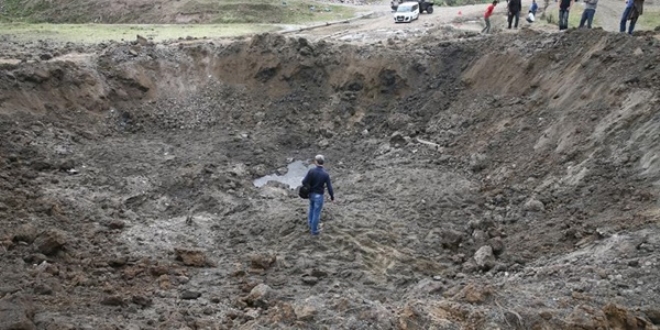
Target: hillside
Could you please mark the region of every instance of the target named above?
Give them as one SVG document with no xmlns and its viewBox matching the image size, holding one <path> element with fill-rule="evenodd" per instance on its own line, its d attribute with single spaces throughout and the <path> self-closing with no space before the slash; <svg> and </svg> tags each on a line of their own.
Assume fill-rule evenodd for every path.
<svg viewBox="0 0 660 330">
<path fill-rule="evenodd" d="M 23 21 L 35 23 L 122 23 L 145 24 L 187 23 L 297 23 L 315 21 L 325 21 L 349 18 L 353 16 L 354 10 L 348 7 L 328 3 L 300 0 L 260 0 L 252 1 L 230 0 L 226 1 L 210 0 L 137 0 L 125 1 L 103 0 L 5 0 L 0 21 Z"/>
</svg>

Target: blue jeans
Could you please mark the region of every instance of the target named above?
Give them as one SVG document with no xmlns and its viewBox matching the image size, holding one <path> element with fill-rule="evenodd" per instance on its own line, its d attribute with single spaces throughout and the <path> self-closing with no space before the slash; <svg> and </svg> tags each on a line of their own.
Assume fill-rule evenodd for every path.
<svg viewBox="0 0 660 330">
<path fill-rule="evenodd" d="M 579 28 L 585 27 L 584 26 L 586 21 L 588 29 L 591 29 L 595 13 L 595 9 L 585 9 L 583 13 L 580 21 Z"/>
<path fill-rule="evenodd" d="M 566 9 L 560 9 L 559 12 L 559 29 L 562 30 L 568 29 L 568 23 L 569 11 Z"/>
<path fill-rule="evenodd" d="M 318 235 L 319 233 L 318 225 L 319 225 L 321 213 L 323 206 L 324 198 L 323 194 L 312 193 L 309 197 L 308 225 L 310 229 L 312 235 Z"/>
<path fill-rule="evenodd" d="M 625 32 L 626 30 L 626 25 L 630 12 L 632 9 L 632 7 L 627 7 L 624 11 L 620 23 L 620 32 Z M 632 19 L 629 26 L 628 31 L 629 34 L 632 34 L 636 23 L 637 19 Z"/>
</svg>

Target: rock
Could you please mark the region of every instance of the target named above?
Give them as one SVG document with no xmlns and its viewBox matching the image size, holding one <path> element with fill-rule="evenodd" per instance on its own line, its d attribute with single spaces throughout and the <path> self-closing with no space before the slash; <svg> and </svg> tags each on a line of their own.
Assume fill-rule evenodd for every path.
<svg viewBox="0 0 660 330">
<path fill-rule="evenodd" d="M 543 310 L 539 312 L 539 316 L 543 319 L 545 320 L 549 320 L 553 318 L 553 312 L 549 310 Z"/>
<path fill-rule="evenodd" d="M 0 300 L 0 330 L 32 330 L 36 329 L 35 325 L 33 322 L 34 312 L 29 301 L 24 298 L 20 295 L 14 295 Z"/>
<path fill-rule="evenodd" d="M 12 238 L 12 242 L 24 242 L 30 244 L 36 239 L 38 232 L 37 228 L 31 224 L 23 224 L 17 229 Z"/>
<path fill-rule="evenodd" d="M 247 310 L 244 315 L 244 318 L 248 320 L 254 320 L 258 318 L 261 314 L 261 312 L 257 309 L 247 309 Z"/>
<path fill-rule="evenodd" d="M 138 44 L 142 46 L 146 46 L 148 44 L 148 40 L 144 37 L 140 35 L 137 35 L 136 40 Z"/>
<path fill-rule="evenodd" d="M 44 254 L 38 253 L 34 253 L 36 254 L 31 254 L 25 257 L 24 260 L 26 262 L 34 264 L 40 264 L 47 260 L 47 258 Z"/>
<path fill-rule="evenodd" d="M 115 268 L 121 267 L 125 265 L 128 261 L 128 257 L 126 256 L 122 256 L 120 257 L 116 257 L 109 260 L 108 261 L 108 265 Z"/>
<path fill-rule="evenodd" d="M 129 55 L 130 55 L 134 57 L 138 56 L 138 54 L 135 50 L 131 49 L 128 51 Z"/>
<path fill-rule="evenodd" d="M 185 290 L 181 292 L 180 297 L 181 299 L 188 300 L 193 300 L 198 298 L 201 297 L 202 294 L 199 292 L 194 291 L 190 290 Z"/>
<path fill-rule="evenodd" d="M 184 265 L 188 266 L 199 267 L 204 267 L 212 265 L 206 256 L 204 250 L 195 248 L 190 248 L 178 247 L 174 249 L 177 256 L 177 260 L 182 261 Z"/>
<path fill-rule="evenodd" d="M 267 307 L 269 298 L 273 295 L 273 291 L 268 285 L 262 284 L 258 284 L 250 291 L 249 295 L 245 299 L 248 305 L 258 307 Z"/>
<path fill-rule="evenodd" d="M 457 298 L 461 299 L 473 304 L 483 303 L 487 298 L 493 294 L 492 288 L 484 286 L 473 284 L 469 284 L 463 288 L 459 293 Z"/>
<path fill-rule="evenodd" d="M 52 295 L 53 293 L 53 289 L 47 285 L 43 284 L 39 284 L 35 286 L 33 290 L 34 294 L 41 295 Z"/>
<path fill-rule="evenodd" d="M 274 254 L 254 254 L 250 256 L 250 258 L 251 266 L 258 269 L 264 269 L 264 270 L 268 269 L 274 265 L 276 261 L 276 255 Z"/>
<path fill-rule="evenodd" d="M 164 275 L 168 275 L 170 273 L 170 269 L 168 266 L 164 265 L 154 265 L 149 268 L 149 272 L 152 276 L 159 277 Z"/>
<path fill-rule="evenodd" d="M 536 212 L 540 212 L 545 211 L 544 204 L 540 201 L 533 198 L 530 198 L 524 205 L 524 210 L 529 211 Z"/>
<path fill-rule="evenodd" d="M 123 306 L 124 302 L 121 296 L 115 295 L 111 296 L 109 296 L 102 299 L 100 303 L 101 305 L 112 306 Z"/>
<path fill-rule="evenodd" d="M 45 61 L 49 60 L 53 58 L 53 55 L 49 53 L 45 53 L 40 55 L 40 59 Z"/>
<path fill-rule="evenodd" d="M 34 243 L 38 252 L 42 253 L 45 255 L 52 255 L 56 253 L 65 246 L 68 240 L 65 232 L 57 229 L 51 229 L 43 232 L 36 238 Z"/>
<path fill-rule="evenodd" d="M 614 329 L 639 329 L 636 317 L 635 317 L 634 313 L 624 308 L 611 303 L 608 303 L 602 310 L 606 317 L 608 322 L 609 328 Z"/>
<path fill-rule="evenodd" d="M 500 255 L 505 250 L 505 246 L 503 241 L 500 237 L 495 237 L 489 241 L 489 244 L 492 248 L 494 254 L 496 255 Z"/>
<path fill-rule="evenodd" d="M 390 144 L 395 145 L 402 145 L 406 143 L 406 138 L 402 133 L 398 132 L 394 132 L 390 137 Z"/>
<path fill-rule="evenodd" d="M 485 245 L 478 249 L 474 256 L 476 264 L 480 269 L 484 270 L 488 270 L 495 265 L 495 258 L 492 247 L 488 245 Z"/>
<path fill-rule="evenodd" d="M 478 230 L 474 230 L 472 236 L 475 245 L 478 246 L 485 244 L 488 238 L 487 234 L 483 230 L 477 229 Z"/>
<path fill-rule="evenodd" d="M 441 247 L 448 249 L 457 249 L 463 240 L 463 233 L 455 230 L 447 229 L 449 230 L 444 230 L 440 233 Z"/>
<path fill-rule="evenodd" d="M 115 219 L 110 221 L 105 224 L 109 229 L 118 230 L 124 229 L 125 225 L 124 221 Z"/>
<path fill-rule="evenodd" d="M 141 295 L 133 295 L 131 301 L 135 304 L 140 306 L 143 308 L 145 308 L 151 306 L 153 302 L 152 299 Z"/>
<path fill-rule="evenodd" d="M 478 267 L 475 263 L 471 261 L 466 261 L 468 262 L 463 263 L 461 267 L 463 273 L 469 274 L 474 272 L 478 270 Z"/>
<path fill-rule="evenodd" d="M 313 285 L 317 284 L 319 280 L 317 277 L 311 276 L 303 276 L 302 278 L 302 282 L 307 285 Z"/>
<path fill-rule="evenodd" d="M 660 307 L 658 306 L 646 306 L 641 309 L 642 311 L 649 319 L 654 325 L 660 325 Z"/>
<path fill-rule="evenodd" d="M 184 284 L 188 283 L 190 279 L 186 276 L 177 276 L 176 279 L 179 284 Z"/>
<path fill-rule="evenodd" d="M 308 305 L 304 305 L 300 306 L 295 306 L 294 310 L 297 320 L 302 321 L 309 321 L 313 319 L 317 313 L 318 312 L 316 308 L 312 306 Z"/>
<path fill-rule="evenodd" d="M 475 153 L 470 156 L 470 169 L 474 172 L 479 172 L 487 167 L 487 156 L 483 154 Z"/>
</svg>

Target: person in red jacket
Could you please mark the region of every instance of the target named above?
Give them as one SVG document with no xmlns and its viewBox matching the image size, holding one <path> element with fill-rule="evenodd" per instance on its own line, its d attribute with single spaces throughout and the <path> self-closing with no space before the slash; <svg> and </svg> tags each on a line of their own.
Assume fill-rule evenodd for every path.
<svg viewBox="0 0 660 330">
<path fill-rule="evenodd" d="M 490 33 L 491 24 L 490 23 L 490 17 L 493 13 L 494 9 L 498 2 L 499 1 L 495 0 L 487 7 L 487 9 L 484 15 L 485 24 L 486 24 L 485 28 L 482 31 L 482 33 Z"/>
</svg>

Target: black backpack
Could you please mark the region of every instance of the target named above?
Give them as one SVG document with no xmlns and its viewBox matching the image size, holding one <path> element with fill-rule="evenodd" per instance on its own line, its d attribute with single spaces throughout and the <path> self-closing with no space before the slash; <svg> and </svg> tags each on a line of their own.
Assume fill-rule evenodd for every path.
<svg viewBox="0 0 660 330">
<path fill-rule="evenodd" d="M 303 185 L 299 188 L 298 193 L 299 197 L 305 199 L 309 199 L 309 196 L 311 187 L 308 185 Z"/>
</svg>

